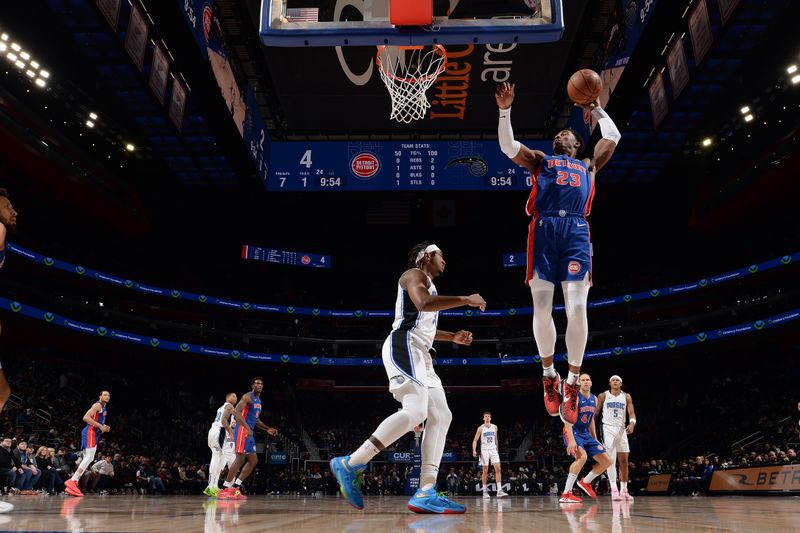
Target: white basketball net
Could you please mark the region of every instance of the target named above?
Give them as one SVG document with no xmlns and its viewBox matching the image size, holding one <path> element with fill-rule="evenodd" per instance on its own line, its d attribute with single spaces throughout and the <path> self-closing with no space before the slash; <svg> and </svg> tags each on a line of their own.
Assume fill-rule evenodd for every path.
<svg viewBox="0 0 800 533">
<path fill-rule="evenodd" d="M 444 70 L 446 62 L 446 51 L 441 45 L 434 45 L 431 49 L 388 46 L 380 46 L 376 60 L 381 78 L 389 91 L 392 104 L 390 119 L 403 123 L 407 123 L 424 118 L 431 105 L 427 99 L 426 92 L 435 82 L 439 74 Z"/>
</svg>

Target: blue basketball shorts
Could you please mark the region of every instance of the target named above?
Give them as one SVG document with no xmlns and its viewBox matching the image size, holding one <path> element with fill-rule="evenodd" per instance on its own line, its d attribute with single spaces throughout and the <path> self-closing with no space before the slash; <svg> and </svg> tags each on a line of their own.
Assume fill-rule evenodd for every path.
<svg viewBox="0 0 800 533">
<path fill-rule="evenodd" d="M 526 285 L 537 273 L 539 278 L 556 284 L 562 281 L 582 281 L 588 273 L 591 280 L 591 257 L 589 224 L 583 216 L 567 215 L 565 216 L 540 216 L 533 219 L 529 228 Z"/>
</svg>

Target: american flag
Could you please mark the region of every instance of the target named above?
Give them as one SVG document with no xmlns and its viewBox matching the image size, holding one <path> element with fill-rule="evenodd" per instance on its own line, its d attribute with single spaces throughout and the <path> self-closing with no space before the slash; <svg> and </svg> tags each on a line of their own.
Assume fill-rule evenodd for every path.
<svg viewBox="0 0 800 533">
<path fill-rule="evenodd" d="M 318 8 L 288 8 L 286 12 L 286 17 L 289 22 L 318 22 Z"/>
</svg>

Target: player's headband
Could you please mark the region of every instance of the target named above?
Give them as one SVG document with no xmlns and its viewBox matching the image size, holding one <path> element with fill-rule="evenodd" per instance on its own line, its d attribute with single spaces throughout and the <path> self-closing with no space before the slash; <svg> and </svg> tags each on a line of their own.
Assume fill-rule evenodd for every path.
<svg viewBox="0 0 800 533">
<path fill-rule="evenodd" d="M 610 384 L 611 380 L 615 379 L 615 378 L 622 382 L 622 378 L 618 375 L 613 375 L 609 378 L 609 382 Z"/>
<path fill-rule="evenodd" d="M 422 259 L 426 253 L 432 253 L 438 251 L 442 252 L 441 251 L 439 247 L 434 244 L 429 244 L 425 249 L 421 251 L 417 254 L 415 263 L 418 264 Z"/>
</svg>

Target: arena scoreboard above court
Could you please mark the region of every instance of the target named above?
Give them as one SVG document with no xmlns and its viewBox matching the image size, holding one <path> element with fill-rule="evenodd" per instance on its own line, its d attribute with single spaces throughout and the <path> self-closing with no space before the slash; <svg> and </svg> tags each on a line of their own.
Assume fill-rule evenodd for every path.
<svg viewBox="0 0 800 533">
<path fill-rule="evenodd" d="M 296 266 L 323 268 L 331 268 L 331 256 L 326 255 L 273 249 L 250 245 L 242 245 L 242 259 L 252 260 Z"/>
<path fill-rule="evenodd" d="M 532 183 L 529 172 L 513 163 L 501 150 L 497 141 L 325 141 L 319 142 L 272 142 L 267 187 L 269 191 L 319 191 L 458 190 L 529 190 Z M 524 141 L 525 146 L 548 152 L 552 151 L 552 141 Z"/>
</svg>

